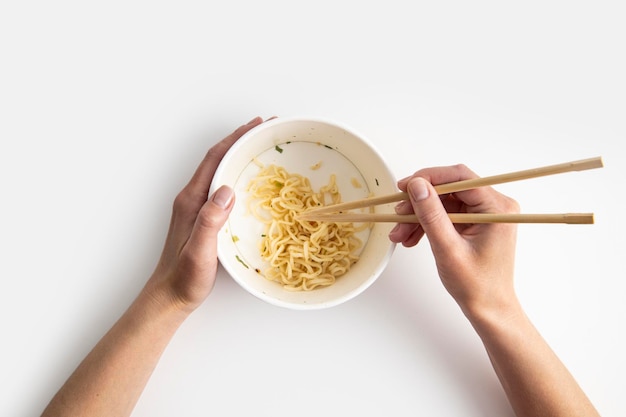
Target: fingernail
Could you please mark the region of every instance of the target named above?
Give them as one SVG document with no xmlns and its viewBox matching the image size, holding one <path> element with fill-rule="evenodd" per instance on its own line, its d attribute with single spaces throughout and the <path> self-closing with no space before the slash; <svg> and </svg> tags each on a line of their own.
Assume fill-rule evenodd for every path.
<svg viewBox="0 0 626 417">
<path fill-rule="evenodd" d="M 406 201 L 402 201 L 396 205 L 394 209 L 397 214 L 402 214 L 403 211 L 407 205 L 408 204 L 410 204 Z"/>
<path fill-rule="evenodd" d="M 254 118 L 247 123 L 246 126 L 252 124 L 257 121 L 259 121 L 257 120 L 261 117 L 258 116 Z"/>
<path fill-rule="evenodd" d="M 233 199 L 234 195 L 233 190 L 229 187 L 224 185 L 219 188 L 214 194 L 212 199 L 214 203 L 223 209 L 226 209 L 231 203 Z"/>
<path fill-rule="evenodd" d="M 409 182 L 407 186 L 407 190 L 410 196 L 413 201 L 421 201 L 429 197 L 429 189 L 426 183 L 426 181 L 422 178 L 417 177 Z"/>
</svg>

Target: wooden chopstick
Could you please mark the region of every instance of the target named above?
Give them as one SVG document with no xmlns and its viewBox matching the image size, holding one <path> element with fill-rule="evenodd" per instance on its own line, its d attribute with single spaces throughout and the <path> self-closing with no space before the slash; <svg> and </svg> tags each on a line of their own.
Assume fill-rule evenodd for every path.
<svg viewBox="0 0 626 417">
<path fill-rule="evenodd" d="M 501 213 L 449 213 L 448 215 L 453 223 L 554 223 L 577 224 L 594 224 L 594 213 L 588 213 L 535 214 Z M 366 213 L 340 213 L 320 214 L 309 211 L 296 216 L 298 220 L 326 222 L 352 222 L 357 223 L 380 222 L 409 223 L 420 223 L 414 214 L 409 215 Z"/>
<path fill-rule="evenodd" d="M 498 184 L 574 171 L 579 171 L 603 167 L 603 163 L 601 157 L 592 158 L 541 167 L 508 173 L 485 177 L 465 180 L 444 184 L 437 185 L 434 187 L 438 194 L 445 194 Z M 368 207 L 400 201 L 408 199 L 408 194 L 404 192 L 399 192 L 393 194 L 369 198 L 311 209 L 306 213 L 317 214 L 344 211 L 364 207 Z"/>
</svg>

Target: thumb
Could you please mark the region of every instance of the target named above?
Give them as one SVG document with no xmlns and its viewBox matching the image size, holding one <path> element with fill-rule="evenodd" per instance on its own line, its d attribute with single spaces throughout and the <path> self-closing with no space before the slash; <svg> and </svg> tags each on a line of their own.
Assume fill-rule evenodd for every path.
<svg viewBox="0 0 626 417">
<path fill-rule="evenodd" d="M 453 248 L 456 241 L 459 237 L 437 193 L 432 185 L 426 179 L 419 177 L 415 177 L 408 182 L 407 189 L 413 209 L 417 217 L 424 232 L 427 236 L 434 254 L 444 253 Z"/>
<path fill-rule="evenodd" d="M 187 245 L 200 253 L 198 254 L 213 255 L 217 253 L 217 241 L 216 237 L 219 231 L 225 223 L 232 209 L 234 201 L 234 192 L 229 186 L 222 186 L 213 193 L 202 207 L 199 212 Z"/>
</svg>

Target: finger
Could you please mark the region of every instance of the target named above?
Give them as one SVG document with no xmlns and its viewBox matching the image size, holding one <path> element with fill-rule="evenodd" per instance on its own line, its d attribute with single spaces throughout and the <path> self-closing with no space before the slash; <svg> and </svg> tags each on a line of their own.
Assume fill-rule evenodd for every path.
<svg viewBox="0 0 626 417">
<path fill-rule="evenodd" d="M 444 254 L 449 251 L 454 249 L 460 238 L 443 205 L 433 186 L 426 179 L 417 177 L 410 180 L 407 184 L 407 189 L 414 211 L 418 218 L 421 227 L 427 236 L 436 257 L 440 254 Z M 412 243 L 409 236 L 407 243 Z"/>
<path fill-rule="evenodd" d="M 390 240 L 396 243 L 401 243 L 407 247 L 411 247 L 417 245 L 424 235 L 423 229 L 417 224 L 405 223 L 407 224 L 397 224 L 391 231 L 389 235 Z M 448 195 L 444 196 L 439 196 L 446 211 L 447 212 L 461 212 L 462 205 L 464 204 L 453 195 Z M 395 210 L 397 214 L 413 214 L 414 210 L 410 200 L 408 201 L 403 201 L 396 206 Z M 455 225 L 455 230 L 464 229 L 466 225 Z"/>
<path fill-rule="evenodd" d="M 466 165 L 460 164 L 450 166 L 444 166 L 427 168 L 416 171 L 413 175 L 409 176 L 398 181 L 398 185 L 401 190 L 406 191 L 406 187 L 409 181 L 416 177 L 420 177 L 424 178 L 433 185 L 445 184 L 463 180 L 476 178 L 479 176 L 471 170 Z"/>
<path fill-rule="evenodd" d="M 398 224 L 391 230 L 389 234 L 389 238 L 392 242 L 397 243 L 402 243 L 404 247 L 409 247 L 414 246 L 419 242 L 424 235 L 424 231 L 419 224 L 408 224 Z"/>
<path fill-rule="evenodd" d="M 398 183 L 398 187 L 405 192 L 408 182 L 417 177 L 425 178 L 429 182 L 434 185 L 446 184 L 464 180 L 478 178 L 477 174 L 465 165 L 461 164 L 451 166 L 426 168 L 416 172 L 411 176 L 401 179 Z M 454 193 L 455 198 L 464 204 L 474 209 L 469 211 L 488 211 L 492 209 L 497 205 L 501 195 L 491 187 L 480 187 L 478 188 Z"/>
<path fill-rule="evenodd" d="M 424 230 L 421 226 L 417 226 L 402 242 L 403 247 L 412 247 L 417 245 L 425 235 Z"/>
<path fill-rule="evenodd" d="M 177 245 L 183 246 L 188 238 L 193 228 L 200 210 L 206 204 L 210 185 L 217 166 L 229 148 L 245 133 L 262 122 L 261 117 L 256 117 L 246 124 L 241 126 L 209 150 L 189 182 L 177 196 L 174 203 L 170 232 L 174 239 Z"/>
<path fill-rule="evenodd" d="M 215 172 L 220 162 L 226 153 L 235 142 L 250 130 L 263 122 L 262 117 L 255 117 L 246 124 L 241 126 L 225 138 L 209 149 L 203 160 L 192 177 L 188 185 L 192 193 L 197 194 L 204 195 L 203 201 L 205 200 Z"/>
<path fill-rule="evenodd" d="M 227 186 L 220 186 L 201 208 L 186 245 L 186 249 L 192 258 L 200 268 L 217 266 L 217 235 L 219 231 L 225 223 L 233 207 L 235 196 L 233 190 Z"/>
<path fill-rule="evenodd" d="M 413 208 L 411 204 L 408 200 L 404 200 L 397 204 L 394 208 L 396 214 L 406 215 L 407 214 L 413 214 Z"/>
</svg>

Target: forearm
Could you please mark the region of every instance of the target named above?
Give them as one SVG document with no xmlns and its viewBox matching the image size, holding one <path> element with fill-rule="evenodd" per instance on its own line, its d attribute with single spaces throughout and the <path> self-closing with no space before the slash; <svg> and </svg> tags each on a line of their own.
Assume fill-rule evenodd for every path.
<svg viewBox="0 0 626 417">
<path fill-rule="evenodd" d="M 469 318 L 482 340 L 495 370 L 517 416 L 598 416 L 597 412 L 568 370 L 552 350 L 530 321 L 516 300 L 508 310 L 490 314 L 468 314 Z"/>
<path fill-rule="evenodd" d="M 165 296 L 149 289 L 144 289 L 133 303 L 87 356 L 55 396 L 41 417 L 54 416 L 126 416 L 130 415 L 162 353 L 187 314 L 168 301 Z"/>
</svg>

